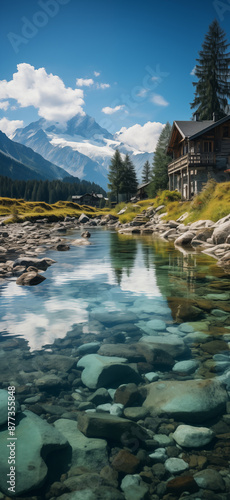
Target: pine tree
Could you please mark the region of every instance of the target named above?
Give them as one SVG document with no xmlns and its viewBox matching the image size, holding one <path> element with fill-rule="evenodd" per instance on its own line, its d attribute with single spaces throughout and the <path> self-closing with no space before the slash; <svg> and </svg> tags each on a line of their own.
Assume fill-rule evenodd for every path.
<svg viewBox="0 0 230 500">
<path fill-rule="evenodd" d="M 226 36 L 224 31 L 219 25 L 218 21 L 214 20 L 209 27 L 209 30 L 206 36 L 197 60 L 197 64 L 195 68 L 195 74 L 199 82 L 192 82 L 196 88 L 194 101 L 190 104 L 192 109 L 196 108 L 194 115 L 198 113 L 200 120 L 212 120 L 214 112 L 217 120 L 228 114 L 228 99 L 230 95 L 229 68 L 230 62 L 230 54 L 226 52 L 229 46 L 226 40 Z"/>
<path fill-rule="evenodd" d="M 171 133 L 171 125 L 167 122 L 159 137 L 156 147 L 154 155 L 153 164 L 153 169 L 151 177 L 151 185 L 149 186 L 148 193 L 149 197 L 153 197 L 157 195 L 158 190 L 164 190 L 168 188 L 168 164 L 172 161 L 170 156 L 168 156 L 166 152 Z"/>
<path fill-rule="evenodd" d="M 133 164 L 128 155 L 127 154 L 123 163 L 122 177 L 121 180 L 121 193 L 125 193 L 126 195 L 127 201 L 129 200 L 130 196 L 136 193 L 138 184 L 137 177 L 134 165 Z"/>
<path fill-rule="evenodd" d="M 147 160 L 144 165 L 143 167 L 142 174 L 142 182 L 145 183 L 149 182 L 150 181 L 151 171 L 151 167 L 149 161 Z"/>
<path fill-rule="evenodd" d="M 123 164 L 121 156 L 119 151 L 117 150 L 116 150 L 113 157 L 112 157 L 110 166 L 109 167 L 109 172 L 108 177 L 109 181 L 108 186 L 112 193 L 115 194 L 117 203 L 118 203 L 118 198 L 121 191 L 122 176 Z"/>
</svg>

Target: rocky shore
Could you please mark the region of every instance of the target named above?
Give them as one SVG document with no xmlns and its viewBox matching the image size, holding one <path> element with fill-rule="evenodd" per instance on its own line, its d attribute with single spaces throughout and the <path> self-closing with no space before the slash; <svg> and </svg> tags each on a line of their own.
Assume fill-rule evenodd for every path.
<svg viewBox="0 0 230 500">
<path fill-rule="evenodd" d="M 183 222 L 186 218 L 188 214 L 186 213 L 180 217 L 177 221 L 172 220 L 165 222 L 162 218 L 168 214 L 164 213 L 158 216 L 158 212 L 164 208 L 164 205 L 157 208 L 150 207 L 135 218 L 132 222 L 125 224 L 118 228 L 119 233 L 124 234 L 150 234 L 164 238 L 165 240 L 174 241 L 175 246 L 180 248 L 182 247 L 189 250 L 196 249 L 200 251 L 211 255 L 218 260 L 218 264 L 227 270 L 230 269 L 230 214 L 214 223 L 212 220 L 199 220 L 193 223 L 184 224 Z"/>
<path fill-rule="evenodd" d="M 226 292 L 220 309 L 216 295 L 199 303 L 210 321 L 201 321 L 193 303 L 194 323 L 187 322 L 185 310 L 177 321 L 169 319 L 168 308 L 159 301 L 155 303 L 157 319 L 152 313 L 149 301 L 145 300 L 145 321 L 141 321 L 144 300 L 138 297 L 129 313 L 105 313 L 98 311 L 91 313 L 88 323 L 73 325 L 64 339 L 58 339 L 44 350 L 31 352 L 25 340 L 17 337 L 1 338 L 0 349 L 0 499 L 17 498 L 35 500 L 168 500 L 228 500 L 230 496 L 230 473 L 229 468 L 230 446 L 230 314 L 229 304 Z M 92 225 L 109 225 L 122 232 L 149 232 L 175 241 L 176 246 L 179 238 L 187 236 L 182 248 L 199 241 L 198 246 L 223 262 L 228 262 L 230 216 L 216 224 L 201 220 L 197 225 L 184 226 L 181 221 L 164 224 L 156 212 L 145 216 L 147 220 L 121 227 L 114 217 L 95 220 L 66 220 L 62 223 L 49 224 L 46 220 L 1 227 L 0 273 L 2 279 L 16 275 L 19 285 L 36 285 L 46 269 L 55 262 L 45 256 L 50 248 L 65 252 L 72 244 L 87 245 L 91 242 L 86 230 Z M 9 471 L 7 443 L 7 407 L 9 386 L 15 387 L 16 407 L 16 472 L 15 493 L 10 495 L 6 478 Z M 77 241 L 63 238 L 68 229 L 78 229 L 81 236 Z M 205 330 L 207 324 L 212 325 L 221 325 L 216 334 Z"/>
</svg>

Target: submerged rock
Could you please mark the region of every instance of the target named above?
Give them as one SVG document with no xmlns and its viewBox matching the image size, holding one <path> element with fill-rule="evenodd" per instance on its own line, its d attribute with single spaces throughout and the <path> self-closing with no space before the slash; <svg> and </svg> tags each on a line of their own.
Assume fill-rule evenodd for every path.
<svg viewBox="0 0 230 500">
<path fill-rule="evenodd" d="M 101 356 L 97 354 L 90 354 L 85 356 L 78 362 L 77 367 L 80 368 L 84 368 L 81 378 L 83 383 L 89 388 L 94 389 L 101 387 L 110 387 L 114 386 L 117 387 L 123 382 L 141 382 L 141 377 L 133 368 L 126 364 L 127 359 L 120 357 Z"/>
<path fill-rule="evenodd" d="M 176 430 L 173 434 L 174 439 L 180 446 L 190 448 L 199 448 L 205 446 L 211 442 L 214 437 L 214 433 L 211 429 L 203 427 L 197 427 L 186 425 L 179 425 Z"/>
<path fill-rule="evenodd" d="M 147 396 L 143 404 L 143 406 L 148 408 L 154 414 L 159 414 L 166 413 L 172 417 L 180 418 L 186 422 L 202 422 L 219 414 L 224 410 L 228 399 L 228 395 L 224 387 L 219 381 L 210 379 L 206 380 L 189 380 L 185 382 L 179 381 L 168 381 L 156 382 L 149 384 L 146 388 L 147 392 Z"/>
<path fill-rule="evenodd" d="M 119 417 L 113 416 L 109 414 L 105 413 L 96 413 L 88 414 L 84 413 L 79 415 L 78 420 L 78 428 L 85 436 L 106 439 L 114 441 L 121 441 L 125 447 L 130 443 L 136 438 L 142 441 L 148 437 L 147 431 L 133 421 Z"/>
<path fill-rule="evenodd" d="M 172 334 L 164 336 L 157 337 L 159 336 L 144 336 L 140 339 L 139 344 L 142 345 L 142 342 L 146 346 L 152 351 L 160 350 L 165 352 L 174 358 L 189 352 L 187 347 L 179 336 Z"/>
<path fill-rule="evenodd" d="M 72 466 L 83 466 L 88 467 L 92 470 L 96 471 L 101 470 L 104 466 L 108 465 L 108 458 L 107 443 L 104 439 L 100 439 L 90 438 L 86 437 L 78 428 L 77 422 L 67 419 L 59 419 L 54 422 L 55 427 L 68 441 L 72 449 Z"/>
<path fill-rule="evenodd" d="M 16 401 L 14 405 L 11 405 L 11 400 L 7 399 L 9 398 L 9 395 L 7 391 L 2 389 L 0 389 L 0 425 L 7 423 L 8 419 L 8 401 L 10 407 L 13 406 L 13 410 L 16 414 L 20 409 L 20 406 L 18 402 Z"/>
<path fill-rule="evenodd" d="M 46 278 L 35 271 L 30 271 L 32 272 L 26 272 L 22 274 L 17 278 L 16 283 L 17 285 L 26 286 L 34 286 L 39 284 L 45 280 Z"/>
<path fill-rule="evenodd" d="M 45 460 L 48 454 L 53 451 L 61 449 L 69 445 L 65 437 L 45 421 L 30 411 L 26 411 L 21 414 L 16 426 L 15 436 L 17 437 L 17 441 L 14 441 L 15 445 L 16 459 L 16 470 L 15 495 L 21 495 L 41 486 L 44 482 L 48 473 L 48 469 Z M 8 459 L 9 455 L 9 449 L 6 445 L 9 435 L 8 430 L 0 432 L 0 446 L 1 450 L 0 461 L 0 490 L 9 495 L 9 484 L 7 484 L 9 469 Z"/>
</svg>

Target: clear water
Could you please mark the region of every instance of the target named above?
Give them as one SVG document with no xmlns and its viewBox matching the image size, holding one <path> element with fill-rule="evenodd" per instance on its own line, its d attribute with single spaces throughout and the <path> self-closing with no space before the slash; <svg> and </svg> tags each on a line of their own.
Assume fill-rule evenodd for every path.
<svg viewBox="0 0 230 500">
<path fill-rule="evenodd" d="M 230 334 L 229 317 L 229 276 L 216 266 L 216 261 L 209 256 L 196 252 L 188 254 L 183 251 L 175 250 L 174 245 L 151 237 L 126 236 L 101 229 L 91 230 L 90 246 L 73 247 L 67 252 L 48 251 L 48 256 L 56 261 L 45 273 L 46 280 L 37 286 L 31 287 L 16 286 L 16 278 L 8 279 L 0 288 L 0 339 L 15 337 L 26 340 L 31 351 L 47 348 L 58 338 L 64 338 L 73 325 L 84 323 L 86 335 L 89 330 L 88 326 L 92 321 L 103 320 L 104 316 L 110 314 L 113 326 L 120 323 L 123 317 L 125 323 L 130 322 L 140 327 L 144 334 L 148 332 L 148 322 L 153 319 L 163 319 L 169 326 L 190 321 L 200 321 L 208 323 L 208 334 Z M 213 308 L 224 312 L 224 317 L 212 315 Z M 79 238 L 79 233 L 72 232 L 67 238 Z"/>
</svg>

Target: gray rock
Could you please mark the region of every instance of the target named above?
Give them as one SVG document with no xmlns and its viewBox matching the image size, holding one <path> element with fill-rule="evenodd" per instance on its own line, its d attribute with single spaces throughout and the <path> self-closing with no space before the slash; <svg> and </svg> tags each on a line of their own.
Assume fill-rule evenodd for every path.
<svg viewBox="0 0 230 500">
<path fill-rule="evenodd" d="M 83 344 L 78 347 L 78 353 L 81 355 L 96 353 L 100 347 L 100 343 L 98 342 L 93 342 L 89 343 Z"/>
<path fill-rule="evenodd" d="M 51 373 L 46 375 L 36 380 L 35 383 L 38 387 L 45 390 L 46 389 L 57 389 L 61 387 L 63 382 L 61 378 Z"/>
<path fill-rule="evenodd" d="M 212 240 L 215 245 L 221 244 L 225 242 L 227 238 L 230 233 L 230 220 L 219 225 L 215 228 L 212 236 Z"/>
<path fill-rule="evenodd" d="M 89 437 L 93 437 L 102 438 L 110 440 L 117 440 L 123 442 L 124 445 L 135 438 L 141 441 L 148 437 L 147 431 L 140 426 L 134 422 L 130 420 L 118 417 L 105 413 L 85 413 L 78 416 L 78 428 L 85 436 Z"/>
<path fill-rule="evenodd" d="M 172 371 L 181 374 L 186 374 L 188 375 L 194 372 L 195 372 L 199 365 L 199 363 L 195 360 L 186 360 L 177 363 L 174 365 Z"/>
<path fill-rule="evenodd" d="M 84 368 L 81 378 L 84 385 L 91 389 L 95 389 L 101 387 L 109 387 L 116 386 L 116 387 L 122 383 L 135 382 L 140 382 L 141 378 L 137 372 L 126 363 L 126 358 L 105 356 L 101 356 L 97 354 L 90 354 L 85 356 L 78 362 L 77 367 L 80 368 Z"/>
<path fill-rule="evenodd" d="M 184 343 L 182 339 L 176 335 L 170 334 L 171 335 L 161 336 L 143 336 L 140 340 L 139 342 L 144 344 L 148 346 L 150 350 L 154 351 L 155 350 L 159 350 L 159 349 L 175 358 L 183 354 L 187 351 L 187 348 Z"/>
<path fill-rule="evenodd" d="M 88 467 L 92 470 L 101 470 L 104 466 L 108 465 L 108 461 L 107 442 L 103 439 L 88 438 L 79 430 L 76 421 L 64 419 L 55 420 L 54 424 L 55 428 L 62 434 L 69 443 L 72 449 L 72 465 L 77 466 L 83 466 Z"/>
<path fill-rule="evenodd" d="M 83 213 L 82 213 L 78 220 L 79 223 L 83 224 L 89 222 L 89 220 L 90 220 L 88 216 L 87 216 Z"/>
<path fill-rule="evenodd" d="M 19 266 L 23 266 L 27 268 L 31 266 L 34 266 L 39 269 L 44 270 L 45 270 L 55 262 L 54 260 L 47 258 L 37 259 L 39 258 L 26 257 L 22 257 L 16 259 L 13 264 L 13 267 Z"/>
<path fill-rule="evenodd" d="M 154 441 L 156 441 L 160 447 L 165 447 L 172 446 L 174 443 L 172 438 L 164 434 L 155 434 L 154 437 Z"/>
<path fill-rule="evenodd" d="M 15 445 L 16 459 L 16 470 L 15 493 L 13 496 L 23 494 L 41 486 L 44 482 L 48 472 L 45 460 L 48 454 L 52 451 L 62 449 L 68 445 L 66 439 L 55 429 L 45 421 L 30 411 L 26 411 L 21 414 L 15 430 L 15 437 L 17 437 L 17 441 L 14 441 Z M 8 485 L 7 483 L 9 471 L 8 457 L 10 448 L 7 448 L 6 443 L 12 443 L 6 439 L 9 437 L 8 430 L 0 432 L 0 446 L 1 450 L 0 461 L 0 487 L 1 491 L 9 495 Z M 11 444 L 11 452 L 13 453 L 14 446 Z"/>
<path fill-rule="evenodd" d="M 45 280 L 46 278 L 35 271 L 30 271 L 32 272 L 26 272 L 22 274 L 17 278 L 16 283 L 17 285 L 26 286 L 34 286 L 39 284 Z"/>
<path fill-rule="evenodd" d="M 163 463 L 165 462 L 167 458 L 167 454 L 165 449 L 166 448 L 163 447 L 155 449 L 155 451 L 149 455 L 149 456 L 151 460 L 154 464 L 159 463 Z"/>
<path fill-rule="evenodd" d="M 145 378 L 150 382 L 154 382 L 158 380 L 159 379 L 159 375 L 157 373 L 153 372 L 147 372 L 149 373 L 145 373 Z"/>
<path fill-rule="evenodd" d="M 97 406 L 97 405 L 104 404 L 110 402 L 111 402 L 111 397 L 107 389 L 103 388 L 98 388 L 93 394 L 89 396 L 88 401 L 92 402 L 93 403 Z"/>
<path fill-rule="evenodd" d="M 222 477 L 218 471 L 213 469 L 207 469 L 197 473 L 194 475 L 194 479 L 199 487 L 199 488 L 203 489 L 207 489 L 213 491 L 224 491 L 225 489 L 225 485 L 224 481 Z"/>
<path fill-rule="evenodd" d="M 18 402 L 14 400 L 13 401 L 14 404 L 12 406 L 12 401 L 7 398 L 12 397 L 14 396 L 9 395 L 7 391 L 2 389 L 0 389 L 0 425 L 1 425 L 5 424 L 8 420 L 8 403 L 9 401 L 9 406 L 13 408 L 12 412 L 18 413 L 20 410 L 20 406 Z"/>
<path fill-rule="evenodd" d="M 214 433 L 211 429 L 203 427 L 197 427 L 186 425 L 179 425 L 176 430 L 173 434 L 173 438 L 180 446 L 190 448 L 199 448 L 205 446 L 211 442 L 214 437 Z"/>
<path fill-rule="evenodd" d="M 186 383 L 179 381 L 165 381 L 152 383 L 146 386 L 147 397 L 142 405 L 147 408 L 154 414 L 166 413 L 173 417 L 179 418 L 187 422 L 202 422 L 211 417 L 220 414 L 225 408 L 228 397 L 226 390 L 219 380 L 210 379 L 204 380 L 187 380 Z"/>
<path fill-rule="evenodd" d="M 76 361 L 75 359 L 68 356 L 61 355 L 55 354 L 44 354 L 41 356 L 36 356 L 34 360 L 33 359 L 33 364 L 36 369 L 38 368 L 42 370 L 44 369 L 46 370 L 50 370 L 54 369 L 64 373 L 68 372 L 76 365 Z"/>
<path fill-rule="evenodd" d="M 153 330 L 161 332 L 166 330 L 166 325 L 164 321 L 158 319 L 154 319 L 147 322 L 147 327 L 148 327 Z"/>
<path fill-rule="evenodd" d="M 172 474 L 178 474 L 185 471 L 185 470 L 189 469 L 189 464 L 182 459 L 178 458 L 170 458 L 165 461 L 165 466 L 166 470 Z"/>
<path fill-rule="evenodd" d="M 181 235 L 175 240 L 174 244 L 177 245 L 182 246 L 190 244 L 193 239 L 195 236 L 195 232 L 189 231 L 187 231 Z"/>
<path fill-rule="evenodd" d="M 126 475 L 123 479 L 121 483 L 121 488 L 125 495 L 125 499 L 128 500 L 144 500 L 149 490 L 148 486 L 147 485 L 141 478 L 138 474 L 134 474 L 136 475 Z"/>
</svg>

